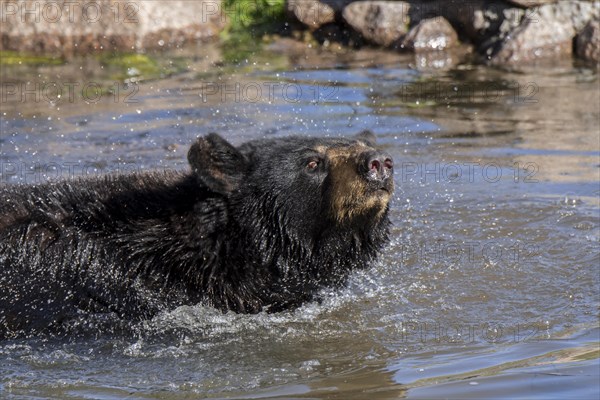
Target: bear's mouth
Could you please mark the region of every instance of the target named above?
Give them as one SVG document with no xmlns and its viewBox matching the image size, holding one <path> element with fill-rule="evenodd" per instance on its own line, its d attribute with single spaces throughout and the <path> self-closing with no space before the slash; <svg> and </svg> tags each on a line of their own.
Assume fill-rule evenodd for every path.
<svg viewBox="0 0 600 400">
<path fill-rule="evenodd" d="M 377 188 L 370 190 L 366 193 L 366 197 L 384 198 L 388 197 L 392 194 L 391 193 L 389 189 L 384 187 L 380 187 L 382 188 Z"/>
<path fill-rule="evenodd" d="M 367 192 L 367 194 L 373 195 L 388 195 L 388 196 L 392 194 L 394 186 L 392 181 L 389 179 L 387 179 L 383 182 L 379 182 L 375 185 L 372 184 L 368 185 Z"/>
</svg>

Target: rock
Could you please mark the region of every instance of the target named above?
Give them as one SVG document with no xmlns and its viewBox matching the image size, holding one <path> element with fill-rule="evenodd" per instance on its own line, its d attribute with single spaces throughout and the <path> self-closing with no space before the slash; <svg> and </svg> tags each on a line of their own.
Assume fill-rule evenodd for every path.
<svg viewBox="0 0 600 400">
<path fill-rule="evenodd" d="M 556 3 L 560 0 L 540 0 L 536 1 L 530 0 L 507 0 L 508 2 L 525 8 L 529 8 L 536 7 L 542 5 L 554 3 Z"/>
<path fill-rule="evenodd" d="M 459 44 L 457 33 L 446 19 L 442 17 L 426 19 L 420 22 L 410 30 L 402 42 L 402 47 L 409 50 L 421 51 L 442 50 Z"/>
<path fill-rule="evenodd" d="M 540 59 L 570 57 L 572 52 L 572 40 L 574 33 L 571 27 L 546 21 L 541 21 L 538 23 L 533 23 L 528 18 L 522 25 L 517 28 L 501 43 L 499 51 L 490 59 L 491 63 L 497 65 L 528 63 Z"/>
<path fill-rule="evenodd" d="M 344 7 L 354 0 L 288 0 L 286 6 L 288 13 L 295 17 L 299 21 L 311 29 L 316 29 L 326 24 L 333 23 L 338 19 Z"/>
<path fill-rule="evenodd" d="M 0 50 L 13 50 L 21 52 L 42 53 L 51 53 L 63 55 L 80 54 L 103 51 L 128 51 L 175 46 L 187 41 L 196 41 L 216 37 L 226 22 L 225 14 L 220 7 L 220 3 L 213 0 L 201 0 L 193 2 L 182 0 L 163 2 L 117 2 L 113 0 L 96 0 L 88 2 L 79 2 L 67 0 L 18 0 L 9 2 L 2 0 L 0 4 Z"/>
<path fill-rule="evenodd" d="M 546 5 L 532 9 L 522 20 L 520 24 L 510 32 L 496 47 L 490 58 L 490 63 L 496 65 L 507 65 L 532 62 L 542 59 L 552 59 L 572 56 L 573 39 L 578 31 L 595 15 L 597 15 L 600 8 L 600 2 L 569 1 Z"/>
<path fill-rule="evenodd" d="M 391 46 L 404 36 L 408 31 L 409 20 L 408 15 L 410 4 L 403 1 L 356 1 L 345 7 L 342 14 L 345 21 L 365 38 L 372 43 L 383 46 Z"/>
<path fill-rule="evenodd" d="M 510 7 L 504 4 L 500 4 L 497 2 L 486 2 L 484 6 L 479 10 L 475 10 L 473 16 L 473 23 L 472 28 L 474 31 L 475 37 L 472 36 L 474 42 L 481 48 L 486 48 L 488 43 L 494 43 L 504 38 L 510 32 L 518 26 L 527 12 L 520 8 L 516 7 Z"/>
<path fill-rule="evenodd" d="M 442 17 L 449 21 L 462 38 L 467 39 L 475 44 L 485 42 L 499 31 L 501 25 L 509 22 L 516 26 L 525 12 L 523 9 L 507 4 L 503 1 L 479 0 L 461 1 L 455 0 L 434 0 L 428 1 L 411 3 L 409 14 L 410 21 L 413 26 L 425 19 Z"/>
<path fill-rule="evenodd" d="M 597 65 L 600 61 L 600 19 L 596 18 L 589 21 L 587 25 L 582 30 L 577 37 L 576 42 L 576 52 L 577 56 L 587 61 L 594 61 Z"/>
</svg>

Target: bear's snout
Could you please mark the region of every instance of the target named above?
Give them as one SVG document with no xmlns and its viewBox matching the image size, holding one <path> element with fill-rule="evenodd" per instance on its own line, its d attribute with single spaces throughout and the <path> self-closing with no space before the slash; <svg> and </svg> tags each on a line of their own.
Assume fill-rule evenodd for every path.
<svg viewBox="0 0 600 400">
<path fill-rule="evenodd" d="M 359 168 L 361 173 L 369 182 L 377 185 L 382 188 L 386 188 L 387 182 L 392 179 L 394 164 L 392 157 L 387 153 L 379 151 L 370 151 L 362 154 Z"/>
</svg>

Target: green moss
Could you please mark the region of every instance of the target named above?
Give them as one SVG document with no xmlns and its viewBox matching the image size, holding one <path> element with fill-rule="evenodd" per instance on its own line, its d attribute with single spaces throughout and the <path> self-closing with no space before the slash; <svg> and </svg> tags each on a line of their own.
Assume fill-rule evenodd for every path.
<svg viewBox="0 0 600 400">
<path fill-rule="evenodd" d="M 251 34 L 261 31 L 265 33 L 280 25 L 285 18 L 285 0 L 257 0 L 253 1 L 243 0 L 224 0 L 224 5 L 226 12 L 229 17 L 229 25 L 224 32 L 224 36 L 233 32 L 246 32 Z"/>
<path fill-rule="evenodd" d="M 58 65 L 64 64 L 64 60 L 61 58 L 46 56 L 39 56 L 26 54 L 22 54 L 14 51 L 0 51 L 0 65 L 5 66 L 20 65 L 29 66 Z"/>
<path fill-rule="evenodd" d="M 102 65 L 113 70 L 113 78 L 121 80 L 125 78 L 138 77 L 145 78 L 159 76 L 161 71 L 157 62 L 148 56 L 143 54 L 131 53 L 112 53 L 99 56 L 99 60 Z"/>
<path fill-rule="evenodd" d="M 242 0 L 224 0 L 224 6 L 229 18 L 229 25 L 221 34 L 224 61 L 228 63 L 239 64 L 260 50 L 263 36 L 269 33 L 278 32 L 285 28 L 285 0 L 258 0 L 254 1 Z"/>
<path fill-rule="evenodd" d="M 112 53 L 99 56 L 99 60 L 102 65 L 107 68 L 112 79 L 123 80 L 130 78 L 137 78 L 145 80 L 160 78 L 178 73 L 186 70 L 187 66 L 183 59 L 173 58 L 163 61 L 158 61 L 150 56 L 145 54 L 131 53 Z"/>
</svg>

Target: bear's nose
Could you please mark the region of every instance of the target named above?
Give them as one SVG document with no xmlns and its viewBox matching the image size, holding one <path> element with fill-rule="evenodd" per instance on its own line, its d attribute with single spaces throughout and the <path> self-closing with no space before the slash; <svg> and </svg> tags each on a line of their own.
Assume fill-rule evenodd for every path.
<svg viewBox="0 0 600 400">
<path fill-rule="evenodd" d="M 363 155 L 361 165 L 361 170 L 369 181 L 383 181 L 391 177 L 393 173 L 393 165 L 394 165 L 392 157 L 387 153 L 375 151 L 376 152 L 368 152 Z"/>
</svg>

